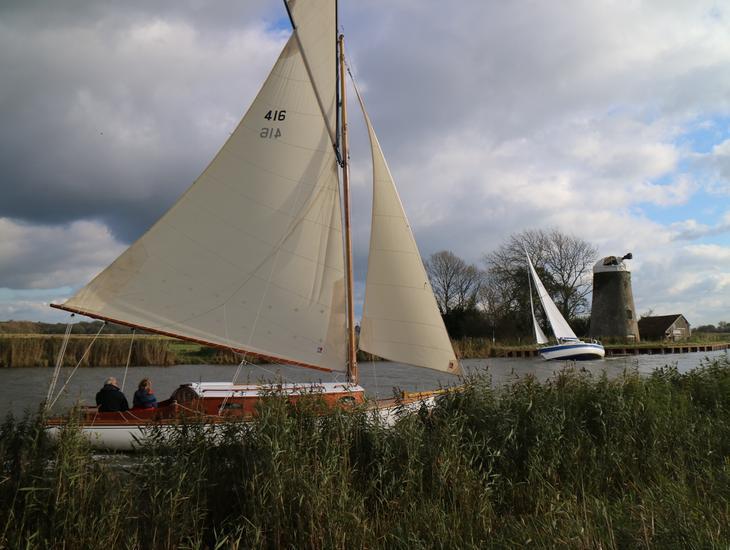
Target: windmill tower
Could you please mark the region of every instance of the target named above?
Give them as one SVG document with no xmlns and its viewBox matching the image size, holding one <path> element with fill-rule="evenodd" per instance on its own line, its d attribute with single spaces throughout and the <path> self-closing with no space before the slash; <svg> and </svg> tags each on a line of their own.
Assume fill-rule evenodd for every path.
<svg viewBox="0 0 730 550">
<path fill-rule="evenodd" d="M 609 256 L 597 261 L 593 268 L 593 291 L 590 332 L 592 338 L 612 337 L 633 342 L 640 342 L 638 325 L 631 284 L 631 273 L 624 260 L 632 259 L 633 254 L 629 253 L 622 257 Z"/>
</svg>

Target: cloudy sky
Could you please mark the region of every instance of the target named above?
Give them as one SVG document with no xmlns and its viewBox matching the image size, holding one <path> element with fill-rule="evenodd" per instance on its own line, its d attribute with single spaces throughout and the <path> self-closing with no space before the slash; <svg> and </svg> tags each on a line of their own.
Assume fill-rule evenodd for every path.
<svg viewBox="0 0 730 550">
<path fill-rule="evenodd" d="M 417 0 L 340 1 L 340 18 L 352 65 L 424 256 L 445 248 L 474 263 L 517 231 L 555 227 L 592 242 L 603 256 L 631 252 L 635 301 L 639 312 L 684 313 L 693 325 L 730 321 L 730 5 L 719 1 L 687 0 L 560 2 L 465 0 L 457 3 Z M 277 0 L 119 2 L 3 0 L 0 11 L 0 319 L 63 321 L 68 315 L 48 308 L 49 301 L 63 301 L 115 258 L 172 204 L 199 174 L 241 118 L 289 34 L 284 6 Z M 361 123 L 353 121 L 354 190 L 358 288 L 362 289 L 369 222 L 369 150 Z"/>
</svg>

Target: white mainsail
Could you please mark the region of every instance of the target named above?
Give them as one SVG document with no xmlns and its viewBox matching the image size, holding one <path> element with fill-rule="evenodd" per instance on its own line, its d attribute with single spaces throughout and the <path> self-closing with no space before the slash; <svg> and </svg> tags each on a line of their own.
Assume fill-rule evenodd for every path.
<svg viewBox="0 0 730 550">
<path fill-rule="evenodd" d="M 372 222 L 365 297 L 359 345 L 361 349 L 390 360 L 457 374 L 460 369 L 442 319 L 417 247 L 393 180 L 361 97 L 356 89 L 370 138 L 373 167 L 373 193 Z"/>
<path fill-rule="evenodd" d="M 576 340 L 577 337 L 568 324 L 554 303 L 538 276 L 529 256 L 526 252 L 529 269 L 532 276 L 538 296 L 542 304 L 549 323 L 555 336 L 558 341 L 565 340 Z M 537 324 L 533 313 L 533 320 L 536 330 L 536 336 L 539 329 L 543 339 L 547 340 Z M 544 343 L 539 341 L 538 335 L 538 343 Z M 532 297 L 531 299 L 531 307 L 532 305 Z"/>
<path fill-rule="evenodd" d="M 297 2 L 289 1 L 290 11 L 298 29 L 288 41 L 274 67 L 242 121 L 205 171 L 167 213 L 107 269 L 60 307 L 94 317 L 116 321 L 191 340 L 246 351 L 295 364 L 329 370 L 345 370 L 345 313 L 342 227 L 337 163 L 332 141 L 335 118 L 335 0 L 313 0 L 304 11 Z M 307 48 L 307 62 L 302 55 L 302 48 Z"/>
<path fill-rule="evenodd" d="M 330 134 L 331 142 L 334 143 L 337 130 L 337 109 L 336 92 L 337 88 L 336 49 L 335 45 L 337 36 L 337 9 L 335 0 L 284 0 L 295 28 L 294 33 L 300 44 L 304 62 L 316 90 Z"/>
<path fill-rule="evenodd" d="M 536 340 L 537 344 L 544 344 L 548 342 L 548 338 L 546 337 L 539 324 L 536 318 L 534 310 L 534 306 L 532 294 L 531 274 L 528 273 L 528 283 L 530 299 L 530 303 L 533 325 Z M 529 255 L 528 260 L 529 262 Z"/>
</svg>

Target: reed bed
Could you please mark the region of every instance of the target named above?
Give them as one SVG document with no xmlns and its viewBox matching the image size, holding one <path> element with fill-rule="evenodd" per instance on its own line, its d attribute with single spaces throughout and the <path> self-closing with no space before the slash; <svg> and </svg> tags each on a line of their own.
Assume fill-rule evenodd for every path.
<svg viewBox="0 0 730 550">
<path fill-rule="evenodd" d="M 255 423 L 229 422 L 216 432 L 200 425 L 180 425 L 173 434 L 157 431 L 146 442 L 143 452 L 131 457 L 95 457 L 72 424 L 55 447 L 44 438 L 42 418 L 8 419 L 0 429 L 0 547 L 18 548 L 508 548 L 521 546 L 583 548 L 727 548 L 730 543 L 730 361 L 726 356 L 683 375 L 669 366 L 643 378 L 633 371 L 614 379 L 566 370 L 543 384 L 529 377 L 495 390 L 485 375 L 467 378 L 462 392 L 445 394 L 434 409 L 404 416 L 393 428 L 383 428 L 363 409 L 323 413 L 316 397 L 293 407 L 275 396 L 263 404 Z"/>
<path fill-rule="evenodd" d="M 213 348 L 160 336 L 136 335 L 133 341 L 130 366 L 166 366 L 180 364 L 238 364 L 241 359 L 240 355 L 228 350 Z M 36 335 L 0 334 L 0 367 L 45 367 L 54 366 L 64 335 Z M 130 335 L 102 335 L 98 337 L 85 357 L 86 351 L 93 339 L 93 335 L 71 335 L 64 358 L 64 366 L 74 366 L 80 361 L 80 367 L 113 367 L 126 365 L 132 339 Z M 257 358 L 248 358 L 248 362 L 257 363 Z"/>
<path fill-rule="evenodd" d="M 0 335 L 0 367 L 43 367 L 54 366 L 58 353 L 63 341 L 63 335 Z M 89 348 L 94 336 L 82 335 L 71 335 L 64 357 L 64 366 L 74 366 L 81 361 L 80 367 L 96 366 L 105 367 L 126 365 L 132 341 L 131 336 L 100 336 Z M 176 364 L 177 356 L 172 349 L 173 339 L 152 336 L 136 336 L 132 346 L 131 365 L 149 365 L 164 366 Z"/>
</svg>

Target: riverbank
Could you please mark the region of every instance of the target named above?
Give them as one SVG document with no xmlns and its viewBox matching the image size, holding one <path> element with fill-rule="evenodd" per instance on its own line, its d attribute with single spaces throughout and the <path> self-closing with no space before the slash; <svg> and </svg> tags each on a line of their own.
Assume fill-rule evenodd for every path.
<svg viewBox="0 0 730 550">
<path fill-rule="evenodd" d="M 70 336 L 64 358 L 64 366 L 97 367 L 117 367 L 126 365 L 129 356 L 131 366 L 211 365 L 239 364 L 240 356 L 229 351 L 155 335 L 136 335 L 133 340 L 131 335 L 100 335 L 91 346 L 94 334 L 74 334 Z M 0 368 L 46 367 L 54 366 L 64 338 L 63 334 L 0 334 Z M 605 345 L 607 357 L 626 355 L 706 352 L 730 349 L 730 343 L 719 341 L 696 341 L 692 342 L 645 342 L 635 345 L 611 344 Z M 487 339 L 473 339 L 452 340 L 457 357 L 464 359 L 494 358 L 499 357 L 526 358 L 539 356 L 534 345 L 503 345 Z M 377 357 L 359 350 L 358 361 L 380 361 Z M 256 358 L 250 357 L 247 362 L 258 363 Z"/>
<path fill-rule="evenodd" d="M 133 340 L 132 335 L 101 335 L 92 343 L 94 335 L 73 335 L 69 338 L 63 361 L 63 366 L 98 367 L 114 367 L 127 365 L 128 356 L 130 366 L 167 366 L 181 364 L 237 364 L 241 358 L 229 351 L 154 335 L 136 335 Z M 17 368 L 54 366 L 65 336 L 57 334 L 27 335 L 4 334 L 0 336 L 0 368 L 12 367 Z M 257 362 L 252 358 L 250 362 Z"/>
<path fill-rule="evenodd" d="M 646 376 L 628 372 L 615 379 L 566 370 L 543 384 L 528 376 L 508 386 L 491 387 L 488 375 L 469 376 L 463 393 L 446 395 L 432 412 L 412 415 L 387 431 L 371 423 L 363 410 L 317 418 L 311 408 L 290 409 L 283 400 L 271 400 L 253 424 L 231 424 L 216 441 L 204 430 L 189 425 L 170 441 L 152 439 L 144 453 L 133 458 L 95 457 L 74 429 L 65 434 L 57 448 L 49 445 L 37 420 L 6 421 L 0 429 L 0 547 L 108 548 L 124 547 L 371 548 L 456 547 L 460 548 L 551 547 L 597 548 L 672 547 L 727 547 L 730 539 L 730 363 L 726 356 L 685 374 L 669 367 Z"/>
</svg>

